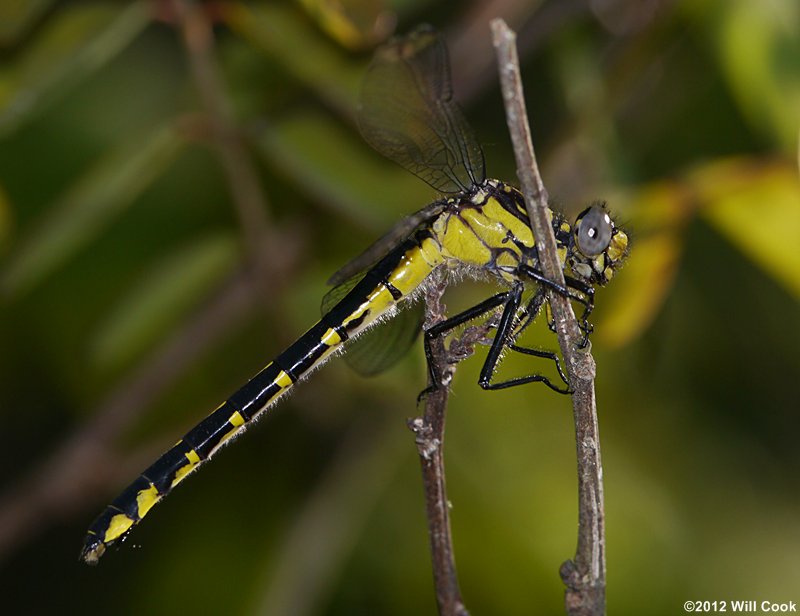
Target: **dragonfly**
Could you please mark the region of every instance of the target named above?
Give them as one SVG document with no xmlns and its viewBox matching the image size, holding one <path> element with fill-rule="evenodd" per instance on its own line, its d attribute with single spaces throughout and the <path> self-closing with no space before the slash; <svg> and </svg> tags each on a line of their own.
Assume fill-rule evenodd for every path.
<svg viewBox="0 0 800 616">
<path fill-rule="evenodd" d="M 560 214 L 548 209 L 565 278 L 564 286 L 547 279 L 542 272 L 522 193 L 510 184 L 486 177 L 483 151 L 453 98 L 447 49 L 440 35 L 427 25 L 380 47 L 368 68 L 362 88 L 357 122 L 363 136 L 373 148 L 431 185 L 443 196 L 398 223 L 393 229 L 332 276 L 333 289 L 324 297 L 321 319 L 154 462 L 102 511 L 89 528 L 79 557 L 88 564 L 96 564 L 109 547 L 121 541 L 172 490 L 233 438 L 246 430 L 296 384 L 338 351 L 350 346 L 356 367 L 364 353 L 359 350 L 379 347 L 383 352 L 370 371 L 385 369 L 415 337 L 396 334 L 392 344 L 369 342 L 393 323 L 420 329 L 419 319 L 404 317 L 414 310 L 402 310 L 419 298 L 433 272 L 443 269 L 455 278 L 489 279 L 504 289 L 472 307 L 424 330 L 424 346 L 433 388 L 442 386 L 432 363 L 431 342 L 476 319 L 494 317 L 489 347 L 478 381 L 481 387 L 492 391 L 538 381 L 563 394 L 572 392 L 555 352 L 518 346 L 515 341 L 542 311 L 549 289 L 583 304 L 580 323 L 587 340 L 591 327 L 587 319 L 593 309 L 595 287 L 607 284 L 629 253 L 628 235 L 614 223 L 603 203 L 592 203 L 571 224 Z M 539 373 L 497 381 L 494 374 L 502 353 L 511 351 L 555 361 L 562 383 L 556 383 Z M 369 328 L 386 321 L 382 328 Z"/>
</svg>

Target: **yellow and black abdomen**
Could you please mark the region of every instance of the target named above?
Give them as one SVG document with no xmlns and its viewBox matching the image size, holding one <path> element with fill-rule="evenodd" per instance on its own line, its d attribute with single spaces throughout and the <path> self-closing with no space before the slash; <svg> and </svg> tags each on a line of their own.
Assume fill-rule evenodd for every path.
<svg viewBox="0 0 800 616">
<path fill-rule="evenodd" d="M 80 558 L 90 564 L 96 564 L 108 546 L 121 538 L 179 483 L 233 437 L 241 433 L 263 412 L 298 381 L 323 362 L 346 341 L 364 330 L 381 316 L 394 309 L 397 303 L 409 297 L 442 261 L 440 247 L 427 229 L 423 229 L 394 249 L 366 273 L 353 289 L 300 338 L 189 432 L 147 469 L 112 502 L 89 527 Z"/>
</svg>

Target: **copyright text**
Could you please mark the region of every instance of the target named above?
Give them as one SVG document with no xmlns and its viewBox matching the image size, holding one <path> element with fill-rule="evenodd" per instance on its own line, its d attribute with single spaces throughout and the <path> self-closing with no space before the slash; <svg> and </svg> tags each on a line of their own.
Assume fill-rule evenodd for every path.
<svg viewBox="0 0 800 616">
<path fill-rule="evenodd" d="M 797 605 L 795 601 L 777 602 L 766 600 L 761 601 L 757 600 L 716 600 L 712 601 L 704 600 L 693 600 L 685 602 L 683 606 L 685 612 L 712 613 L 727 612 L 738 613 L 797 613 Z"/>
</svg>

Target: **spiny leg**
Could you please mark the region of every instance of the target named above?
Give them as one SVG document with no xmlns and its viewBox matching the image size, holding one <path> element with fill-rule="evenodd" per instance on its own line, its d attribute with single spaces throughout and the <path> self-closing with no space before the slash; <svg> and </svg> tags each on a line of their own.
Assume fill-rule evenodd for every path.
<svg viewBox="0 0 800 616">
<path fill-rule="evenodd" d="M 524 307 L 520 310 L 521 320 L 514 330 L 510 337 L 511 340 L 516 340 L 522 333 L 535 319 L 539 314 L 546 299 L 546 295 L 541 284 L 532 297 Z M 526 347 L 522 347 L 512 343 L 506 345 L 511 350 L 524 354 L 551 360 L 555 365 L 561 379 L 568 388 L 570 384 L 561 364 L 559 357 L 556 352 Z"/>
<path fill-rule="evenodd" d="M 519 282 L 508 292 L 500 293 L 485 300 L 479 304 L 433 326 L 425 332 L 424 348 L 432 385 L 424 389 L 418 396 L 418 403 L 439 386 L 440 378 L 436 371 L 430 345 L 432 340 L 471 320 L 476 318 L 504 304 L 504 310 L 491 346 L 480 375 L 479 384 L 483 389 L 490 390 L 502 389 L 534 382 L 541 382 L 558 393 L 567 394 L 572 391 L 557 354 L 553 352 L 523 347 L 510 343 L 536 318 L 546 297 L 542 291 L 537 292 L 524 309 L 525 315 L 521 325 L 514 327 L 514 320 L 520 305 L 523 287 Z M 557 387 L 545 375 L 535 374 L 519 377 L 496 383 L 491 382 L 494 371 L 504 348 L 553 361 L 566 389 Z M 565 294 L 579 301 L 584 302 L 583 298 L 572 295 L 565 287 Z"/>
<path fill-rule="evenodd" d="M 559 392 L 562 393 L 568 393 L 572 390 L 570 388 L 570 383 L 568 378 L 564 371 L 557 353 L 553 351 L 523 347 L 513 344 L 509 344 L 508 349 L 524 354 L 551 360 L 555 365 L 561 379 L 568 388 L 568 392 Z"/>
<path fill-rule="evenodd" d="M 540 285 L 529 301 L 520 311 L 520 321 L 514 331 L 513 338 L 515 339 L 533 322 L 540 312 L 543 305 L 546 299 L 546 295 Z"/>
<path fill-rule="evenodd" d="M 517 345 L 511 345 L 510 341 L 514 332 L 513 327 L 514 319 L 519 308 L 523 288 L 522 284 L 516 284 L 509 293 L 500 322 L 493 342 L 482 368 L 479 378 L 479 385 L 486 390 L 496 390 L 508 388 L 533 382 L 542 382 L 557 393 L 568 394 L 572 392 L 568 382 L 564 378 L 567 389 L 562 389 L 554 385 L 545 375 L 535 374 L 514 378 L 497 383 L 492 383 L 491 380 L 503 349 L 507 347 L 512 348 Z M 539 351 L 517 347 L 513 350 L 518 350 L 523 353 L 538 356 Z M 565 378 L 556 359 L 560 375 Z M 542 355 L 554 360 L 554 356 Z"/>
<path fill-rule="evenodd" d="M 506 302 L 510 292 L 504 292 L 495 295 L 472 307 L 456 315 L 434 325 L 425 331 L 424 338 L 424 348 L 431 384 L 418 394 L 417 404 L 426 396 L 440 386 L 440 377 L 437 373 L 431 347 L 431 341 L 455 328 L 492 310 Z"/>
<path fill-rule="evenodd" d="M 557 283 L 547 278 L 543 273 L 527 264 L 519 264 L 519 272 L 566 297 L 579 303 L 585 307 L 579 320 L 579 326 L 584 335 L 583 339 L 578 346 L 583 349 L 588 343 L 588 338 L 592 331 L 592 326 L 588 322 L 588 318 L 594 307 L 594 288 L 572 277 L 565 276 L 565 286 Z M 581 294 L 575 294 L 573 290 Z"/>
</svg>

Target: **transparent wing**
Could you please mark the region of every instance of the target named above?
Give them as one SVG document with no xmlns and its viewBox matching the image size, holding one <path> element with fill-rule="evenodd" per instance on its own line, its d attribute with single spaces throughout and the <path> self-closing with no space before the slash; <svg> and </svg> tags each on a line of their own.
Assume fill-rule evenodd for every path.
<svg viewBox="0 0 800 616">
<path fill-rule="evenodd" d="M 384 235 L 334 273 L 327 281 L 329 285 L 341 285 L 358 273 L 363 272 L 374 264 L 419 228 L 428 223 L 440 214 L 445 208 L 445 202 L 438 201 L 432 203 L 413 214 L 403 219 L 394 226 Z"/>
<path fill-rule="evenodd" d="M 365 376 L 374 376 L 390 368 L 408 352 L 421 330 L 424 313 L 422 304 L 417 303 L 400 310 L 392 319 L 371 328 L 346 345 L 344 357 L 346 363 L 356 372 Z M 321 308 L 323 314 L 327 312 L 351 290 L 364 277 L 362 272 L 330 290 L 323 298 Z"/>
<path fill-rule="evenodd" d="M 472 130 L 453 100 L 448 55 L 442 38 L 431 26 L 422 26 L 407 36 L 394 40 L 378 50 L 366 74 L 362 88 L 358 122 L 364 139 L 380 153 L 404 167 L 441 192 L 448 193 L 464 191 L 485 180 L 485 164 L 482 150 Z"/>
<path fill-rule="evenodd" d="M 415 303 L 410 306 L 402 309 L 390 320 L 368 330 L 347 345 L 344 357 L 347 364 L 358 373 L 364 376 L 374 376 L 390 368 L 406 355 L 420 333 L 424 316 L 423 304 Z"/>
<path fill-rule="evenodd" d="M 328 291 L 323 297 L 321 304 L 321 312 L 323 315 L 327 313 L 353 289 L 363 277 L 366 272 L 363 271 L 349 278 Z"/>
</svg>

